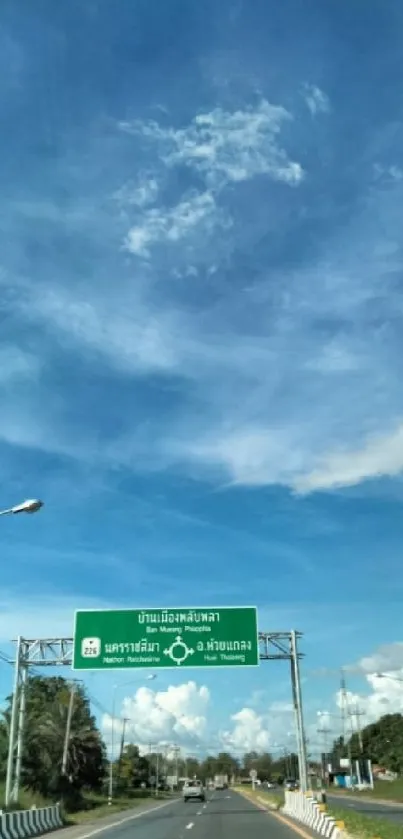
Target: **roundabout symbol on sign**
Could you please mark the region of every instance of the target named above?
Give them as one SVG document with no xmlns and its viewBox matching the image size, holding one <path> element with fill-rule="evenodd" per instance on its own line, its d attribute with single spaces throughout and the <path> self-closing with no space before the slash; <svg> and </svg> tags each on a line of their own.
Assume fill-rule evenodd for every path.
<svg viewBox="0 0 403 839">
<path fill-rule="evenodd" d="M 173 642 L 170 647 L 164 650 L 164 654 L 170 657 L 174 661 L 177 666 L 179 666 L 190 656 L 194 654 L 194 650 L 188 647 L 186 643 L 182 640 L 181 636 L 177 635 L 174 642 Z"/>
</svg>

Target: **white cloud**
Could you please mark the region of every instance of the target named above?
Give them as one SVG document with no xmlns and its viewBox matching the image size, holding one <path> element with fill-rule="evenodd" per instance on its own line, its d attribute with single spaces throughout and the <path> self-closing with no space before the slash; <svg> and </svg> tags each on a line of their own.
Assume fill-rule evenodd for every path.
<svg viewBox="0 0 403 839">
<path fill-rule="evenodd" d="M 307 84 L 304 88 L 304 95 L 305 101 L 312 115 L 316 115 L 318 113 L 327 113 L 330 109 L 330 104 L 327 96 L 318 86 Z"/>
<path fill-rule="evenodd" d="M 207 470 L 215 481 L 259 486 L 279 483 L 303 493 L 352 485 L 371 477 L 401 473 L 402 427 L 382 437 L 392 421 L 403 417 L 399 364 L 401 350 L 397 327 L 402 303 L 387 284 L 401 267 L 399 262 L 401 181 L 378 193 L 375 207 L 367 200 L 347 228 L 318 243 L 318 258 L 299 263 L 299 268 L 268 269 L 259 257 L 255 264 L 253 248 L 267 235 L 276 241 L 294 243 L 295 223 L 294 209 L 267 234 L 265 218 L 274 220 L 271 189 L 259 189 L 252 235 L 247 225 L 256 207 L 243 208 L 239 181 L 264 174 L 296 183 L 295 170 L 282 145 L 282 130 L 291 119 L 287 111 L 264 102 L 232 112 L 221 109 L 198 115 L 183 128 L 140 122 L 126 126 L 149 168 L 118 197 L 127 210 L 116 217 L 101 217 L 91 249 L 96 256 L 92 273 L 85 277 L 66 274 L 56 283 L 48 277 L 31 282 L 18 275 L 11 281 L 1 275 L 3 307 L 13 314 L 20 327 L 37 335 L 42 327 L 46 348 L 56 339 L 57 347 L 77 354 L 70 360 L 78 366 L 79 361 L 135 377 L 158 373 L 164 380 L 167 410 L 139 422 L 130 412 L 122 412 L 118 433 L 106 414 L 93 416 L 90 432 L 68 428 L 75 397 L 66 381 L 66 403 L 51 393 L 45 411 L 43 394 L 16 394 L 0 417 L 0 436 L 9 443 L 69 454 L 80 459 L 98 458 L 100 464 L 120 462 L 135 469 L 177 467 L 197 475 Z M 201 191 L 177 193 L 183 180 L 183 162 L 193 169 L 191 177 Z M 130 253 L 117 251 L 124 237 L 129 250 L 148 259 L 134 270 Z M 92 413 L 91 399 L 81 395 L 80 415 Z M 164 203 L 150 207 L 160 183 Z M 182 164 L 181 177 L 172 177 L 171 167 Z M 128 392 L 132 384 L 122 378 L 118 384 Z M 298 195 L 292 194 L 290 208 L 298 207 Z M 53 375 L 51 350 L 46 360 Z M 172 203 L 166 197 L 173 182 Z M 134 414 L 138 405 L 133 393 Z M 230 185 L 225 194 L 219 188 Z"/>
<path fill-rule="evenodd" d="M 371 690 L 368 694 L 346 691 L 346 701 L 348 712 L 353 718 L 359 714 L 361 728 L 387 714 L 403 713 L 403 667 L 400 671 L 389 674 L 385 673 L 382 678 L 375 674 L 367 675 L 367 683 Z M 339 691 L 336 701 L 338 708 L 342 708 L 343 700 Z"/>
<path fill-rule="evenodd" d="M 232 729 L 221 732 L 221 741 L 224 749 L 231 751 L 237 752 L 241 751 L 245 752 L 254 750 L 259 751 L 265 751 L 269 750 L 272 743 L 272 738 L 268 727 L 268 723 L 265 717 L 259 714 L 252 708 L 245 707 L 230 717 L 233 724 Z"/>
<path fill-rule="evenodd" d="M 168 210 L 161 208 L 152 208 L 145 213 L 140 222 L 131 228 L 126 239 L 126 247 L 130 252 L 139 256 L 149 257 L 151 245 L 165 242 L 175 244 L 185 237 L 190 236 L 196 231 L 198 236 L 202 228 L 207 234 L 218 226 L 228 227 L 230 221 L 225 219 L 224 213 L 218 209 L 213 195 L 209 192 L 201 194 L 196 193 L 185 198 L 174 207 Z"/>
<path fill-rule="evenodd" d="M 382 673 L 389 673 L 397 672 L 403 669 L 403 642 L 396 642 L 380 646 L 372 655 L 361 658 L 355 667 L 359 672 L 363 672 L 370 675 Z"/>
<path fill-rule="evenodd" d="M 122 703 L 120 717 L 128 719 L 126 731 L 128 740 L 137 744 L 146 749 L 148 744 L 177 743 L 184 748 L 200 741 L 206 731 L 207 715 L 211 694 L 206 686 L 198 686 L 193 680 L 176 686 L 171 685 L 165 690 L 154 690 L 141 686 L 132 697 L 126 697 Z M 105 732 L 111 731 L 112 721 L 110 715 L 104 715 L 102 723 Z"/>
<path fill-rule="evenodd" d="M 151 175 L 142 174 L 137 183 L 128 182 L 115 193 L 114 198 L 125 208 L 132 206 L 143 208 L 148 206 L 156 201 L 159 191 L 159 185 L 157 179 Z"/>
<path fill-rule="evenodd" d="M 294 482 L 294 487 L 301 493 L 347 486 L 353 486 L 365 480 L 382 476 L 394 476 L 400 474 L 403 469 L 403 425 L 400 425 L 395 431 L 388 435 L 370 439 L 359 449 L 330 454 L 322 460 L 320 466 L 312 471 L 297 478 Z"/>
<path fill-rule="evenodd" d="M 178 452 L 207 468 L 219 469 L 228 474 L 231 483 L 252 486 L 262 486 L 272 482 L 288 484 L 292 481 L 293 476 L 301 467 L 298 452 L 290 447 L 290 435 L 278 429 L 258 428 L 251 427 L 223 433 L 218 432 L 205 440 L 187 440 L 178 446 Z"/>
<path fill-rule="evenodd" d="M 388 644 L 382 645 L 371 654 L 363 657 L 354 664 L 345 666 L 343 669 L 348 681 L 359 676 L 365 678 L 367 689 L 358 691 L 346 690 L 344 698 L 341 691 L 337 691 L 334 697 L 335 703 L 335 711 L 326 710 L 317 712 L 317 720 L 307 725 L 308 736 L 315 741 L 318 729 L 327 730 L 328 736 L 334 738 L 342 732 L 342 712 L 348 715 L 348 731 L 356 731 L 358 718 L 361 729 L 386 714 L 403 713 L 403 642 L 395 642 Z"/>
<path fill-rule="evenodd" d="M 317 733 L 320 728 L 323 731 L 331 731 L 334 726 L 334 718 L 331 712 L 327 711 L 317 711 L 316 730 Z"/>
<path fill-rule="evenodd" d="M 182 129 L 164 128 L 155 122 L 144 123 L 138 122 L 121 124 L 122 129 L 135 134 L 142 134 L 146 139 L 156 141 L 162 145 L 162 154 L 167 165 L 172 166 L 185 163 L 204 175 L 210 187 L 219 188 L 227 183 L 244 181 L 259 175 L 266 175 L 290 185 L 297 185 L 302 179 L 304 174 L 300 163 L 290 160 L 277 141 L 283 123 L 292 119 L 291 114 L 281 106 L 274 106 L 263 99 L 258 106 L 232 112 L 218 108 L 209 113 L 198 114 L 188 127 Z"/>
<path fill-rule="evenodd" d="M 74 344 L 83 345 L 108 359 L 121 370 L 132 371 L 167 370 L 176 364 L 176 353 L 173 340 L 174 332 L 169 313 L 164 314 L 142 304 L 136 292 L 131 299 L 126 296 L 126 305 L 122 306 L 119 299 L 100 294 L 94 297 L 66 288 L 56 289 L 43 285 L 34 291 L 27 288 L 24 300 L 19 303 L 20 311 L 30 320 L 40 321 Z"/>
</svg>

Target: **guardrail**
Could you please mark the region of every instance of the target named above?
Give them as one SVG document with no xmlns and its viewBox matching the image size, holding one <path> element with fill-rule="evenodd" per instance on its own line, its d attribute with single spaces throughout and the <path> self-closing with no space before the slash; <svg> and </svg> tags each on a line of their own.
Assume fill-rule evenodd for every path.
<svg viewBox="0 0 403 839">
<path fill-rule="evenodd" d="M 0 811 L 0 839 L 27 839 L 63 827 L 63 821 L 60 809 L 60 805 L 56 804 L 45 808 L 33 808 L 29 810 L 25 810 L 9 812 Z"/>
<path fill-rule="evenodd" d="M 342 839 L 345 835 L 341 826 L 333 817 L 327 814 L 325 805 L 319 804 L 311 794 L 305 794 L 299 791 L 291 791 L 285 790 L 285 803 L 281 811 L 285 814 L 301 822 L 317 832 L 320 835 L 326 837 L 326 839 Z"/>
</svg>

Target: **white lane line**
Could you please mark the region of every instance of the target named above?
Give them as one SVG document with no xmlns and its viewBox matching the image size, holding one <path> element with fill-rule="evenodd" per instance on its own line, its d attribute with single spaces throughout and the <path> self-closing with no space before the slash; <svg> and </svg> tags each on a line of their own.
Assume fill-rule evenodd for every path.
<svg viewBox="0 0 403 839">
<path fill-rule="evenodd" d="M 92 836 L 114 828 L 130 821 L 146 816 L 147 814 L 155 812 L 173 804 L 178 803 L 178 799 L 153 807 L 147 810 L 124 818 L 83 834 L 79 834 L 78 839 L 88 839 Z"/>
<path fill-rule="evenodd" d="M 201 816 L 202 815 L 202 811 L 201 810 L 196 813 L 197 816 Z"/>
<path fill-rule="evenodd" d="M 203 807 L 203 809 L 206 809 L 207 805 L 208 804 L 204 804 Z"/>
<path fill-rule="evenodd" d="M 186 827 L 187 830 L 191 829 L 192 827 L 193 829 L 194 823 L 190 822 L 192 823 L 189 823 Z"/>
</svg>

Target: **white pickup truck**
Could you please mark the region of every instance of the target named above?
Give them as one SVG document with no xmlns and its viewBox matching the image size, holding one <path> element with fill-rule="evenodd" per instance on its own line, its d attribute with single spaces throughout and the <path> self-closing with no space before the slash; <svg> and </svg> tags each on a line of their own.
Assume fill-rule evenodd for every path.
<svg viewBox="0 0 403 839">
<path fill-rule="evenodd" d="M 200 780 L 190 780 L 184 783 L 182 793 L 185 804 L 188 800 L 196 800 L 205 801 L 205 792 L 203 784 Z"/>
</svg>

